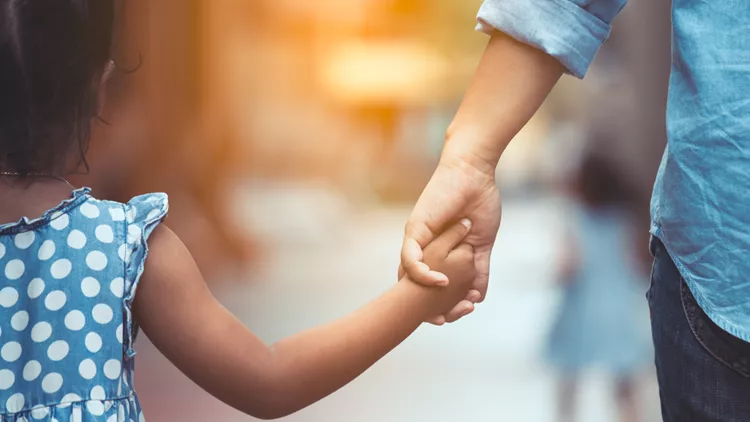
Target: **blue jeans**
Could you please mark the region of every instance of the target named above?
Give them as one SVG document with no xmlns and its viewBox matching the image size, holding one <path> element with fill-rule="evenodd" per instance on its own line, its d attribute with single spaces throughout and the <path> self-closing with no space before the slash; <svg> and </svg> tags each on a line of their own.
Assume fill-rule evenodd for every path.
<svg viewBox="0 0 750 422">
<path fill-rule="evenodd" d="M 655 360 L 659 385 L 663 422 L 709 422 L 750 421 L 750 345 L 727 333 L 714 324 L 697 304 L 693 296 L 661 242 L 656 238 L 652 238 L 651 249 L 654 259 L 650 288 L 647 295 L 651 311 L 652 331 L 655 348 Z"/>
</svg>

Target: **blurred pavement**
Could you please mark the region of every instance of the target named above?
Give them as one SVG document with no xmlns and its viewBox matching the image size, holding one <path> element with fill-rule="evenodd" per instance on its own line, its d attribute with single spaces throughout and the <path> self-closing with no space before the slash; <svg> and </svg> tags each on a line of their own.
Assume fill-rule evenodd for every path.
<svg viewBox="0 0 750 422">
<path fill-rule="evenodd" d="M 551 267 L 561 228 L 556 200 L 545 198 L 507 200 L 504 205 L 503 223 L 494 254 L 489 297 L 472 316 L 445 328 L 423 326 L 399 348 L 349 386 L 305 410 L 283 420 L 291 422 L 515 421 L 554 422 L 554 377 L 539 360 L 543 343 L 558 300 Z M 215 293 L 223 303 L 267 343 L 343 315 L 365 303 L 395 282 L 403 225 L 409 212 L 407 208 L 361 212 L 347 209 L 345 203 L 323 189 L 280 189 L 276 186 L 273 200 L 263 200 L 257 190 L 249 204 L 266 204 L 263 210 L 252 205 L 246 210 L 254 226 L 262 228 L 268 244 L 263 268 L 255 269 L 246 282 L 223 284 Z M 149 422 L 174 421 L 196 421 L 236 422 L 253 420 L 234 411 L 201 391 L 172 367 L 142 336 L 138 342 L 137 385 Z M 580 395 L 582 422 L 616 421 L 609 386 L 604 376 L 590 374 Z M 658 408 L 657 393 L 650 377 L 645 379 L 644 402 L 652 416 Z M 328 210 L 318 215 L 311 210 Z"/>
</svg>

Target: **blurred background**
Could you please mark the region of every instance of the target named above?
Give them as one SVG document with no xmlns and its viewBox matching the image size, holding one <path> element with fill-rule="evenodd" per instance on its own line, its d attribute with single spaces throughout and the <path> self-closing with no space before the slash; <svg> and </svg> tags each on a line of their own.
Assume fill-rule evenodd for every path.
<svg viewBox="0 0 750 422">
<path fill-rule="evenodd" d="M 352 311 L 394 284 L 404 222 L 439 158 L 444 135 L 488 39 L 473 30 L 480 0 L 254 0 L 129 0 L 122 3 L 116 40 L 117 66 L 133 72 L 117 84 L 126 95 L 104 114 L 109 124 L 97 129 L 90 153 L 91 173 L 75 182 L 92 186 L 96 195 L 123 201 L 145 191 L 167 191 L 171 200 L 170 226 L 184 239 L 219 299 L 268 343 Z M 425 327 L 350 386 L 286 420 L 312 422 L 359 421 L 616 421 L 623 412 L 619 385 L 624 376 L 634 385 L 638 421 L 658 421 L 658 397 L 649 357 L 622 374 L 590 361 L 570 373 L 548 358 L 557 341 L 574 342 L 574 337 L 560 339 L 577 276 L 593 260 L 580 256 L 593 249 L 605 250 L 607 259 L 633 270 L 631 292 L 645 293 L 648 282 L 648 197 L 665 141 L 664 122 L 669 56 L 669 0 L 631 0 L 584 83 L 565 76 L 541 110 L 506 151 L 497 172 L 504 199 L 503 222 L 494 253 L 489 297 L 472 316 L 445 328 Z M 202 392 L 164 360 L 143 335 L 139 342 L 137 386 L 150 421 L 239 421 L 250 420 Z M 611 232 L 633 247 L 608 247 L 601 232 L 622 221 L 587 226 L 579 216 L 599 212 L 585 207 L 571 183 L 584 156 L 599 156 L 628 189 L 616 209 L 630 229 Z M 647 311 L 636 305 L 617 322 L 648 336 Z M 572 331 L 587 332 L 587 321 L 603 319 L 594 309 Z M 600 287 L 601 303 L 618 302 Z M 563 419 L 570 407 L 577 418 Z"/>
</svg>

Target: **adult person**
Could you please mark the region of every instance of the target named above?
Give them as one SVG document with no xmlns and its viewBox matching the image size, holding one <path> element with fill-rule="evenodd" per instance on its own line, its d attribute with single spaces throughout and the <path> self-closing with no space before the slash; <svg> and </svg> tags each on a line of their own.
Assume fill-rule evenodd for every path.
<svg viewBox="0 0 750 422">
<path fill-rule="evenodd" d="M 673 0 L 672 71 L 667 111 L 668 142 L 656 180 L 651 205 L 651 250 L 655 257 L 649 299 L 663 418 L 667 421 L 750 421 L 750 329 L 750 260 L 746 256 L 750 248 L 750 113 L 749 4 L 743 0 L 703 1 Z M 602 43 L 607 39 L 612 21 L 624 5 L 625 0 L 486 0 L 478 13 L 479 28 L 492 36 L 467 94 L 447 132 L 445 148 L 439 164 L 407 223 L 402 253 L 403 268 L 412 278 L 427 284 L 445 283 L 446 278 L 420 263 L 421 249 L 450 222 L 466 216 L 475 223 L 468 241 L 475 247 L 477 274 L 474 291 L 446 315 L 436 318 L 433 323 L 451 322 L 468 313 L 486 294 L 490 254 L 500 221 L 501 200 L 494 181 L 494 170 L 507 144 L 532 115 L 564 72 L 582 78 Z"/>
</svg>

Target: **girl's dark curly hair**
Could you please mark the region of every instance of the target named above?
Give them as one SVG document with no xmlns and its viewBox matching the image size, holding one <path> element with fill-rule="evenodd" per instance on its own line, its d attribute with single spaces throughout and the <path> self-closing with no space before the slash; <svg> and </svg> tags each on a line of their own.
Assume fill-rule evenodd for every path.
<svg viewBox="0 0 750 422">
<path fill-rule="evenodd" d="M 592 208 L 615 206 L 623 207 L 629 205 L 635 199 L 634 190 L 622 173 L 618 171 L 613 162 L 597 154 L 588 153 L 584 158 L 578 171 L 576 179 L 581 198 L 586 205 Z"/>
<path fill-rule="evenodd" d="M 0 171 L 15 172 L 25 175 L 36 173 L 63 175 L 73 167 L 84 165 L 92 121 L 98 114 L 99 91 L 103 75 L 109 61 L 114 21 L 114 5 L 112 0 L 0 0 Z"/>
</svg>

